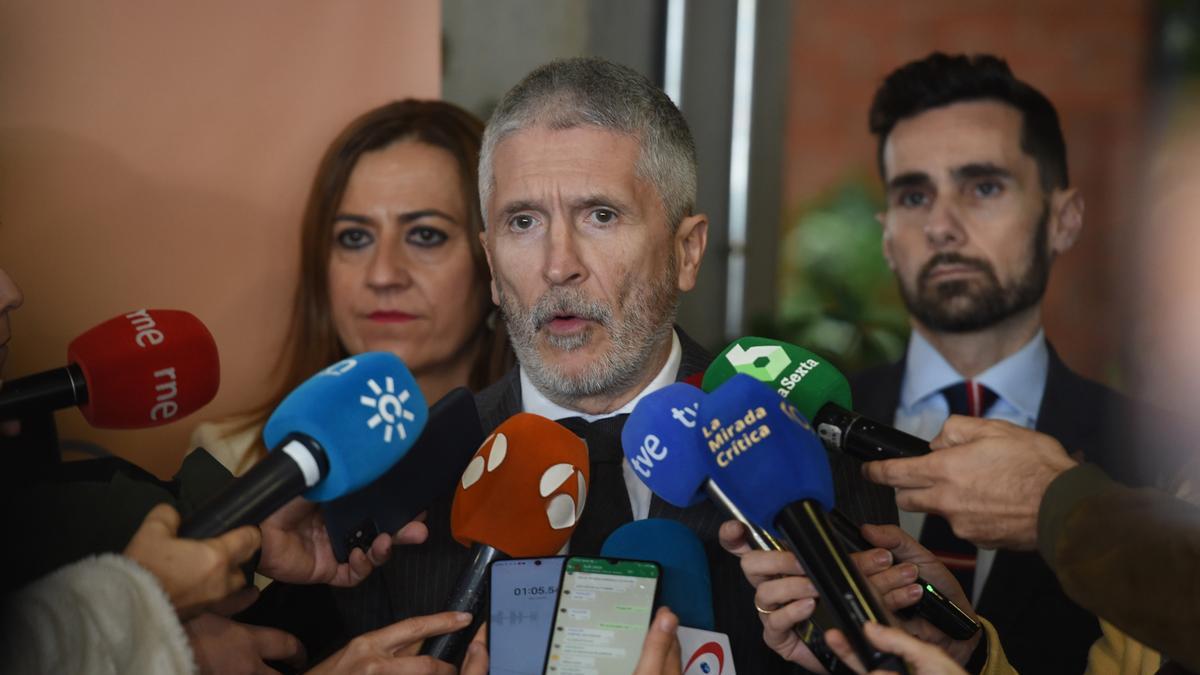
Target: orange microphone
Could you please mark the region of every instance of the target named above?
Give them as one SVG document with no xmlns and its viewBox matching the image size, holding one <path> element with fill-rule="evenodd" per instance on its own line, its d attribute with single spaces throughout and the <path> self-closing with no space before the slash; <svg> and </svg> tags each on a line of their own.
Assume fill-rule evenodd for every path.
<svg viewBox="0 0 1200 675">
<path fill-rule="evenodd" d="M 589 475 L 589 458 L 585 443 L 569 430 L 546 418 L 530 413 L 518 413 L 501 424 L 483 443 L 463 473 L 455 492 L 451 514 L 451 533 L 458 542 L 472 548 L 472 561 L 462 575 L 445 609 L 471 613 L 480 624 L 478 613 L 485 595 L 488 565 L 496 559 L 555 555 L 568 543 L 585 505 Z M 462 658 L 474 627 L 426 641 L 423 653 L 453 664 Z"/>
</svg>

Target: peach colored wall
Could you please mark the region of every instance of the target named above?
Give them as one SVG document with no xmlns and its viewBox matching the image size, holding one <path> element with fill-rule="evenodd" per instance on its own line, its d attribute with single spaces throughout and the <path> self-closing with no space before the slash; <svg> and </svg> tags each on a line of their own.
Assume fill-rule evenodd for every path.
<svg viewBox="0 0 1200 675">
<path fill-rule="evenodd" d="M 329 2 L 321 0 L 221 0 L 201 2 L 11 0 L 0 5 L 0 263 L 25 291 L 26 305 L 13 315 L 13 339 L 7 378 L 63 365 L 67 342 L 92 325 L 134 307 L 166 307 L 190 310 L 211 328 L 223 359 L 218 399 L 197 414 L 161 429 L 119 432 L 92 430 L 75 410 L 59 413 L 60 435 L 94 441 L 163 476 L 176 469 L 194 424 L 251 406 L 270 386 L 267 374 L 281 339 L 297 259 L 298 223 L 307 186 L 325 144 L 355 114 L 398 96 L 437 97 L 440 89 L 440 3 L 436 0 Z"/>
</svg>

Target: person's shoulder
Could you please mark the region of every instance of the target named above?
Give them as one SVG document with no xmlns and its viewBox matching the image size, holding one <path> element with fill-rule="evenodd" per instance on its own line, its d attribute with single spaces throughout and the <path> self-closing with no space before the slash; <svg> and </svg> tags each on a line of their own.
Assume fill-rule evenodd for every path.
<svg viewBox="0 0 1200 675">
<path fill-rule="evenodd" d="M 1081 403 L 1102 403 L 1106 405 L 1133 405 L 1133 398 L 1109 386 L 1080 374 L 1071 369 L 1051 346 L 1049 364 L 1047 372 L 1047 386 L 1052 385 L 1070 398 Z"/>
<path fill-rule="evenodd" d="M 847 378 L 853 390 L 859 387 L 878 386 L 893 381 L 898 384 L 903 374 L 903 363 L 898 361 L 879 364 L 850 372 Z"/>
<path fill-rule="evenodd" d="M 253 451 L 262 429 L 262 425 L 255 423 L 244 416 L 236 416 L 219 420 L 201 423 L 193 431 L 190 437 L 188 453 L 197 448 L 203 448 L 233 474 L 237 475 L 244 472 L 248 467 L 247 457 Z"/>
</svg>

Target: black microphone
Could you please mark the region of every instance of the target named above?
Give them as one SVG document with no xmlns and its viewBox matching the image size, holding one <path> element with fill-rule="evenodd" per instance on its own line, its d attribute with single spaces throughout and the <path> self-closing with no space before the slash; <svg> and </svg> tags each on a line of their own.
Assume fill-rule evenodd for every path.
<svg viewBox="0 0 1200 675">
<path fill-rule="evenodd" d="M 921 598 L 915 606 L 900 610 L 900 614 L 907 618 L 915 614 L 920 616 L 951 638 L 957 640 L 966 640 L 982 628 L 981 624 L 959 607 L 934 585 L 919 576 L 913 582 L 922 587 L 923 591 Z M 848 517 L 835 508 L 829 514 L 830 523 L 849 550 L 856 552 L 875 548 L 861 534 L 859 530 Z"/>
<path fill-rule="evenodd" d="M 844 452 L 862 461 L 870 461 L 922 456 L 931 452 L 928 442 L 915 436 L 870 419 L 854 411 L 843 408 L 835 403 L 831 402 L 820 407 L 812 419 L 812 424 L 817 435 L 829 449 Z"/>
<path fill-rule="evenodd" d="M 407 454 L 423 428 L 427 415 L 424 400 L 411 374 L 398 357 L 390 353 L 377 352 L 355 355 L 318 373 L 289 394 L 270 416 L 263 430 L 264 440 L 271 449 L 266 458 L 236 479 L 182 522 L 179 536 L 198 539 L 209 538 L 247 524 L 257 524 L 302 492 L 311 501 L 327 501 L 367 485 Z"/>
<path fill-rule="evenodd" d="M 826 452 L 796 408 L 758 380 L 739 373 L 714 390 L 701 404 L 702 436 L 707 448 L 712 478 L 752 522 L 777 529 L 819 591 L 819 603 L 825 603 L 834 624 L 824 627 L 840 629 L 867 670 L 882 668 L 906 673 L 903 661 L 872 646 L 861 630 L 868 620 L 892 626 L 888 616 L 836 536 L 826 514 L 833 506 L 833 482 Z"/>
</svg>

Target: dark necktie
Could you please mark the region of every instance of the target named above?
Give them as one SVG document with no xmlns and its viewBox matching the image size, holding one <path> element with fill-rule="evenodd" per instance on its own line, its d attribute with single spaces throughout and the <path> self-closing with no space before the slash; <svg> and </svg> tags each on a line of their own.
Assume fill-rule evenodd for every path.
<svg viewBox="0 0 1200 675">
<path fill-rule="evenodd" d="M 628 415 L 622 414 L 589 422 L 577 417 L 562 419 L 558 422 L 584 440 L 588 447 L 590 466 L 590 477 L 584 510 L 570 541 L 570 553 L 581 555 L 598 555 L 604 542 L 615 529 L 633 520 L 632 508 L 624 480 L 623 469 L 624 454 L 621 448 L 620 434 Z"/>
<path fill-rule="evenodd" d="M 958 580 L 968 598 L 973 598 L 973 586 L 977 554 L 977 546 L 956 536 L 946 518 L 929 513 L 925 519 L 921 532 L 920 543 L 938 557 Z M 943 389 L 941 393 L 947 401 L 951 414 L 982 417 L 997 400 L 997 395 L 986 387 L 976 382 L 968 380 Z"/>
</svg>

